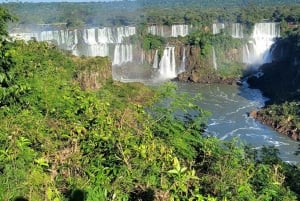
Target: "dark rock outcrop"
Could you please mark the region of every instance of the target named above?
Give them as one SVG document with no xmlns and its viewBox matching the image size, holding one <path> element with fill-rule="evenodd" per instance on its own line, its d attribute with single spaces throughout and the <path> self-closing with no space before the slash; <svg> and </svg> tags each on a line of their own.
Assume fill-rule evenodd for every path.
<svg viewBox="0 0 300 201">
<path fill-rule="evenodd" d="M 266 113 L 259 111 L 254 110 L 249 113 L 249 116 L 261 122 L 262 123 L 271 127 L 276 131 L 282 134 L 286 135 L 294 140 L 300 141 L 300 129 L 296 127 L 295 126 L 290 119 L 288 119 L 284 122 L 278 120 L 274 118 Z"/>
<path fill-rule="evenodd" d="M 300 117 L 299 113 L 300 95 L 300 50 L 299 39 L 300 35 L 296 33 L 289 36 L 289 37 L 278 39 L 272 47 L 271 54 L 272 62 L 261 66 L 262 76 L 256 77 L 254 76 L 247 80 L 251 87 L 260 89 L 264 95 L 270 98 L 265 107 L 259 111 L 250 113 L 250 116 L 265 124 L 270 126 L 275 130 L 290 137 L 295 140 L 300 140 Z M 276 108 L 276 112 L 273 112 L 274 108 Z"/>
</svg>

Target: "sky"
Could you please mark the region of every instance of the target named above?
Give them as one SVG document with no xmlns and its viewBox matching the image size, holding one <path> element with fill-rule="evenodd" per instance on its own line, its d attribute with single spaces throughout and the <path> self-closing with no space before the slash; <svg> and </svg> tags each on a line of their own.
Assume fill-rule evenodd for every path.
<svg viewBox="0 0 300 201">
<path fill-rule="evenodd" d="M 0 0 L 0 3 L 15 2 L 100 2 L 115 1 L 121 1 L 119 0 Z"/>
</svg>

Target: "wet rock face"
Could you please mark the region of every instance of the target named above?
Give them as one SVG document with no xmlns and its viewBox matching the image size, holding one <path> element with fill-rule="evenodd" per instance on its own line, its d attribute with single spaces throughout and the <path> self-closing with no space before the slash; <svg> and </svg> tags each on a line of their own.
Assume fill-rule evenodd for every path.
<svg viewBox="0 0 300 201">
<path fill-rule="evenodd" d="M 75 75 L 76 80 L 78 81 L 82 89 L 87 90 L 96 90 L 100 88 L 106 84 L 106 82 L 112 79 L 112 67 L 110 59 L 107 57 L 81 57 L 74 57 L 73 59 L 77 67 Z"/>
<path fill-rule="evenodd" d="M 218 76 L 212 66 L 211 62 L 207 59 L 200 59 L 200 53 L 201 49 L 199 47 L 193 46 L 185 46 L 186 52 L 186 67 L 185 72 L 179 74 L 176 80 L 188 82 L 207 83 L 217 83 L 232 84 L 236 84 L 237 80 L 238 79 L 232 78 L 225 78 Z M 235 56 L 236 52 L 238 54 L 235 50 L 232 50 L 234 51 L 229 53 L 232 54 L 232 59 L 235 59 L 236 55 Z"/>
<path fill-rule="evenodd" d="M 187 58 L 186 62 L 187 70 L 195 69 L 195 68 L 199 67 L 199 62 L 200 48 L 198 47 L 192 46 L 188 46 L 186 51 L 187 53 L 186 58 Z"/>
<path fill-rule="evenodd" d="M 187 46 L 186 49 L 186 67 L 185 72 L 182 73 L 178 75 L 178 80 L 182 81 L 201 82 L 201 78 L 200 67 L 201 69 L 199 54 L 200 56 L 200 49 L 199 47 L 191 46 Z"/>
<path fill-rule="evenodd" d="M 229 51 L 225 53 L 226 57 L 227 60 L 232 62 L 237 61 L 241 60 L 239 59 L 242 58 L 242 53 L 241 53 L 242 51 L 238 49 L 230 49 Z"/>
</svg>

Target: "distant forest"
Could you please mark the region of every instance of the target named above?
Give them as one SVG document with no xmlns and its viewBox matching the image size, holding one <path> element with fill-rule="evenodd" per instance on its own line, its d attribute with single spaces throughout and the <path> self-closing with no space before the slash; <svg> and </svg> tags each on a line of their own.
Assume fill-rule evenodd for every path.
<svg viewBox="0 0 300 201">
<path fill-rule="evenodd" d="M 151 24 L 159 24 L 168 25 L 176 23 L 187 23 L 191 24 L 200 23 L 206 25 L 216 22 L 239 22 L 252 24 L 265 19 L 278 22 L 285 21 L 295 23 L 299 23 L 300 19 L 300 0 L 294 0 L 278 1 L 270 0 L 254 0 L 250 1 L 230 0 L 200 0 L 170 0 L 166 1 L 162 0 L 140 0 L 132 1 L 127 0 L 118 2 L 100 2 L 78 3 L 6 3 L 1 5 L 5 7 L 14 15 L 18 17 L 18 25 L 39 24 L 66 23 L 69 27 L 92 26 L 108 26 L 131 25 L 144 23 Z"/>
</svg>

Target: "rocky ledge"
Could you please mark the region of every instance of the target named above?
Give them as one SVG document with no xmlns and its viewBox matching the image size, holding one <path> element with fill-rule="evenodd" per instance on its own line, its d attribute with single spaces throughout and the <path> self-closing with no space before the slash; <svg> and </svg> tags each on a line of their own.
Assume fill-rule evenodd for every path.
<svg viewBox="0 0 300 201">
<path fill-rule="evenodd" d="M 233 85 L 239 84 L 238 83 L 239 78 L 235 78 L 233 77 L 227 78 L 218 76 L 211 74 L 205 74 L 193 73 L 188 73 L 184 72 L 184 73 L 179 74 L 176 80 L 186 82 L 205 83 L 205 84 L 216 83 Z"/>
<path fill-rule="evenodd" d="M 292 121 L 288 119 L 284 122 L 279 121 L 273 118 L 269 115 L 267 115 L 264 113 L 260 111 L 254 110 L 249 113 L 249 116 L 261 122 L 262 123 L 271 127 L 276 131 L 282 134 L 286 135 L 294 140 L 300 141 L 300 130 L 294 125 L 293 125 Z"/>
</svg>

